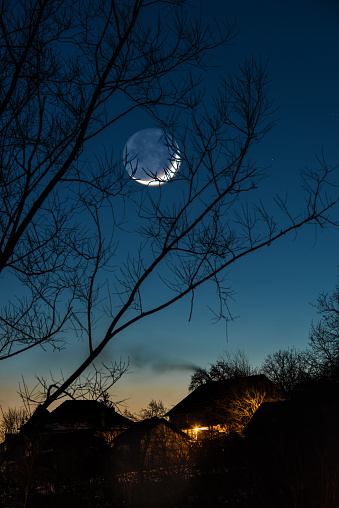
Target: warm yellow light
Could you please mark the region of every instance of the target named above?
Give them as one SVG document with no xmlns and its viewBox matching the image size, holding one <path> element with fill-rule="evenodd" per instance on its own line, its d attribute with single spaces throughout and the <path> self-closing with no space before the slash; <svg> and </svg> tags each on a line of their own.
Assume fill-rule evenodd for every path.
<svg viewBox="0 0 339 508">
<path fill-rule="evenodd" d="M 198 436 L 198 432 L 203 430 L 207 430 L 210 428 L 208 427 L 197 427 L 193 429 L 195 434 L 195 438 L 196 440 Z"/>
</svg>

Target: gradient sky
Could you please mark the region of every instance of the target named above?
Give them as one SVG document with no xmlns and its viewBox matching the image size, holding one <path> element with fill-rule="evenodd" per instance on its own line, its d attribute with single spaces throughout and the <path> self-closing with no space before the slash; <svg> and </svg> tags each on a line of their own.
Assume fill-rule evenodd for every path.
<svg viewBox="0 0 339 508">
<path fill-rule="evenodd" d="M 228 273 L 229 284 L 235 291 L 234 300 L 230 302 L 230 311 L 236 319 L 229 324 L 227 336 L 224 323 L 212 324 L 213 316 L 208 307 L 217 304 L 212 286 L 205 286 L 198 294 L 191 322 L 188 322 L 190 301 L 184 301 L 128 330 L 106 349 L 101 359 L 105 361 L 130 357 L 130 369 L 112 390 L 113 400 L 127 399 L 126 404 L 132 410 L 138 410 L 152 399 L 161 399 L 168 408 L 180 401 L 187 393 L 188 384 L 195 365 L 204 367 L 217 359 L 224 350 L 244 349 L 253 365 L 259 365 L 267 354 L 281 348 L 292 347 L 303 348 L 307 345 L 310 322 L 318 316 L 309 302 L 315 302 L 318 294 L 323 290 L 331 292 L 336 284 L 339 246 L 339 230 L 319 231 L 316 238 L 314 228 L 308 228 L 299 233 L 297 238 L 289 237 L 238 262 Z M 218 50 L 211 63 L 218 67 L 210 70 L 206 78 L 207 92 L 213 88 L 217 76 L 235 70 L 246 56 L 261 56 L 263 60 L 269 59 L 268 72 L 271 82 L 271 93 L 278 108 L 276 127 L 256 150 L 256 157 L 262 166 L 270 166 L 269 177 L 262 186 L 267 197 L 289 190 L 295 202 L 303 198 L 295 189 L 300 185 L 298 170 L 306 166 L 316 166 L 316 157 L 323 150 L 329 165 L 339 164 L 339 101 L 338 94 L 339 72 L 339 4 L 334 0 L 300 0 L 268 1 L 238 0 L 230 1 L 202 0 L 206 21 L 214 17 L 220 21 L 228 17 L 233 22 L 236 18 L 238 34 L 232 46 Z M 1 371 L 0 404 L 20 405 L 15 395 L 21 374 L 31 386 L 34 382 L 34 374 L 47 374 L 50 369 L 56 373 L 62 368 L 66 375 L 84 354 L 78 343 L 61 353 L 37 351 L 4 362 Z M 153 127 L 148 119 L 140 115 L 119 126 L 119 130 L 106 132 L 101 142 L 119 152 L 131 135 L 139 129 Z M 5 294 L 4 285 L 0 290 L 0 297 Z M 150 287 L 149 291 L 156 293 L 157 287 Z"/>
</svg>

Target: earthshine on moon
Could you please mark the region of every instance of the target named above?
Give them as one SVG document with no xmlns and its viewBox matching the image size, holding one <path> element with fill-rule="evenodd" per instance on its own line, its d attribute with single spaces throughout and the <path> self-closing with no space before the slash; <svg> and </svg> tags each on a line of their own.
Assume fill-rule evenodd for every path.
<svg viewBox="0 0 339 508">
<path fill-rule="evenodd" d="M 153 186 L 160 185 L 171 180 L 178 170 L 180 165 L 180 161 L 179 148 L 175 141 L 166 136 L 162 130 L 157 128 L 150 128 L 138 131 L 129 138 L 124 148 L 123 155 L 123 159 L 126 170 L 133 179 L 144 185 Z"/>
</svg>

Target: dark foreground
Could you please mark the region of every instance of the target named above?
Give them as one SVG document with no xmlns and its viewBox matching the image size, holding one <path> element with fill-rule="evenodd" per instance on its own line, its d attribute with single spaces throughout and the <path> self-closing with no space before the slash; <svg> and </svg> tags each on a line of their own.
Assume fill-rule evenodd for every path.
<svg viewBox="0 0 339 508">
<path fill-rule="evenodd" d="M 296 429 L 293 434 L 274 440 L 234 436 L 199 444 L 191 457 L 191 465 L 164 467 L 130 472 L 116 473 L 112 462 L 105 474 L 97 477 L 82 473 L 56 478 L 52 481 L 36 479 L 30 482 L 29 475 L 2 479 L 1 507 L 9 508 L 22 506 L 36 508 L 134 507 L 139 508 L 163 507 L 167 508 L 220 507 L 315 508 L 334 508 L 339 506 L 339 474 L 337 433 L 326 432 L 315 437 Z"/>
</svg>

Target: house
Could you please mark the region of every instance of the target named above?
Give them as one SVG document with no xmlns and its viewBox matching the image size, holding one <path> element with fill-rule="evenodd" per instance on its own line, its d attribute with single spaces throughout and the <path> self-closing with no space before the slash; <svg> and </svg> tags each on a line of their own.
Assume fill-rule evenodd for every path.
<svg viewBox="0 0 339 508">
<path fill-rule="evenodd" d="M 99 475 L 104 473 L 110 466 L 111 451 L 114 438 L 135 423 L 98 401 L 88 400 L 67 400 L 51 412 L 38 408 L 30 419 L 23 426 L 19 434 L 11 436 L 7 436 L 6 440 L 13 450 L 10 461 L 7 461 L 7 470 L 12 471 L 16 470 L 20 476 L 19 469 L 27 470 L 32 469 L 33 476 L 42 479 L 46 478 L 50 480 L 64 478 L 68 475 L 82 477 Z"/>
<path fill-rule="evenodd" d="M 248 438 L 257 440 L 262 439 L 279 436 L 282 431 L 285 435 L 291 435 L 296 433 L 300 429 L 305 429 L 305 422 L 309 421 L 311 414 L 307 415 L 303 404 L 290 400 L 285 401 L 265 402 L 260 406 L 243 430 L 243 434 Z M 305 418 L 302 417 L 304 413 Z"/>
<path fill-rule="evenodd" d="M 166 415 L 171 423 L 175 425 L 193 439 L 199 439 L 215 437 L 232 432 L 241 432 L 256 410 L 264 401 L 273 400 L 281 400 L 284 396 L 271 381 L 264 375 L 254 375 L 252 376 L 242 377 L 218 381 L 210 381 L 198 387 L 169 411 Z"/>
<path fill-rule="evenodd" d="M 90 431 L 98 433 L 110 433 L 114 437 L 133 424 L 132 421 L 116 412 L 114 408 L 105 405 L 95 400 L 67 400 L 55 409 L 44 418 L 43 427 L 44 431 L 49 433 L 56 432 L 61 432 Z"/>
<path fill-rule="evenodd" d="M 179 466 L 180 467 L 184 466 L 188 461 L 192 447 L 192 443 L 189 437 L 172 424 L 163 418 L 153 417 L 136 423 L 122 434 L 115 438 L 113 447 L 116 466 L 118 472 L 122 473 L 130 471 L 136 471 L 144 473 L 151 470 Z"/>
<path fill-rule="evenodd" d="M 271 491 L 271 499 L 276 500 L 276 492 L 281 492 L 285 498 L 280 506 L 303 506 L 307 507 L 330 506 L 338 506 L 339 492 L 339 486 L 338 482 L 339 472 L 338 456 L 339 452 L 339 398 L 330 396 L 325 390 L 320 397 L 315 396 L 315 390 L 311 393 L 294 396 L 291 400 L 263 403 L 243 431 L 247 454 L 248 464 L 255 473 L 258 480 L 264 479 L 263 486 L 266 494 Z M 276 506 L 275 502 L 266 505 Z"/>
<path fill-rule="evenodd" d="M 321 399 L 311 399 L 300 397 L 296 397 L 290 400 L 271 402 L 265 402 L 261 405 L 243 430 L 243 434 L 248 438 L 257 442 L 266 441 L 286 441 L 291 442 L 317 438 L 321 435 L 326 436 L 334 435 L 339 436 L 339 433 L 337 424 L 339 416 L 339 406 L 338 399 L 328 400 L 325 393 Z"/>
</svg>

